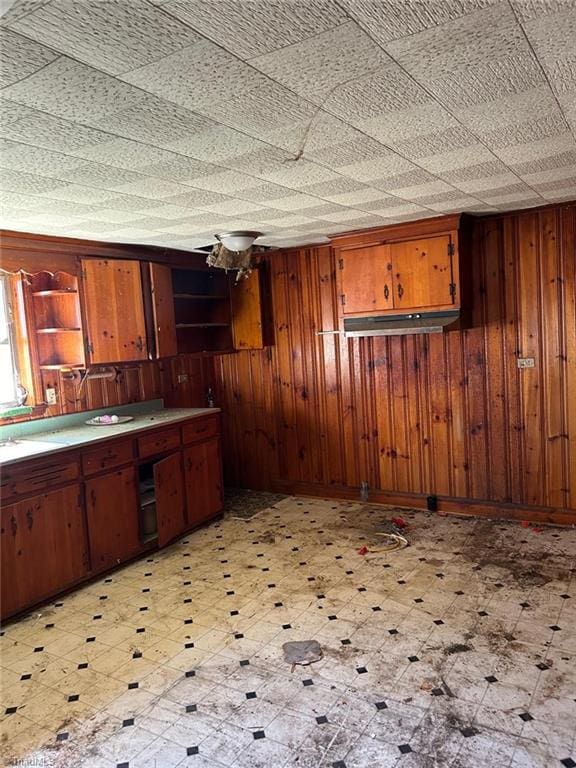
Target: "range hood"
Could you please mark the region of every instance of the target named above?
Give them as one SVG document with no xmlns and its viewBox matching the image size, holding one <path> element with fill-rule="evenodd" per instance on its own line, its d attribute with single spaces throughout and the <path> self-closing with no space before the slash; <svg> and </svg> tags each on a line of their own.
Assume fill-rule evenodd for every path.
<svg viewBox="0 0 576 768">
<path fill-rule="evenodd" d="M 376 316 L 349 318 L 344 318 L 344 334 L 346 338 L 370 336 L 383 336 L 439 333 L 445 330 L 459 319 L 459 310 L 448 310 L 437 312 L 422 312 L 406 314 Z"/>
</svg>

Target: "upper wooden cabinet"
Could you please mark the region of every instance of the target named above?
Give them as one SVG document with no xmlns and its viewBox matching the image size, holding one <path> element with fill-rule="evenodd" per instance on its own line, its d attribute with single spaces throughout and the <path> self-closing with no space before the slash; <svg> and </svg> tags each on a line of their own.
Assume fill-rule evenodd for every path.
<svg viewBox="0 0 576 768">
<path fill-rule="evenodd" d="M 458 220 L 455 216 L 431 220 L 426 233 L 426 221 L 419 222 L 414 234 L 425 236 L 411 237 L 409 228 L 405 225 L 379 231 L 346 236 L 334 239 L 341 316 L 364 316 L 409 313 L 414 310 L 435 311 L 460 309 L 461 303 Z"/>
<path fill-rule="evenodd" d="M 263 334 L 261 280 L 259 269 L 255 269 L 249 277 L 237 284 L 233 283 L 235 275 L 219 269 L 172 268 L 172 279 L 177 347 L 178 353 L 217 352 L 229 352 L 239 349 L 255 349 L 264 347 Z"/>
<path fill-rule="evenodd" d="M 139 262 L 119 259 L 81 259 L 81 302 L 83 312 L 87 359 L 90 364 L 96 364 L 143 360 L 147 359 L 148 355 L 142 281 Z"/>
<path fill-rule="evenodd" d="M 170 357 L 178 354 L 175 320 L 175 312 L 172 281 L 172 269 L 167 265 L 150 262 L 144 262 L 142 266 L 144 291 L 144 297 L 151 340 L 150 349 L 154 350 L 153 356 L 157 358 Z"/>
</svg>

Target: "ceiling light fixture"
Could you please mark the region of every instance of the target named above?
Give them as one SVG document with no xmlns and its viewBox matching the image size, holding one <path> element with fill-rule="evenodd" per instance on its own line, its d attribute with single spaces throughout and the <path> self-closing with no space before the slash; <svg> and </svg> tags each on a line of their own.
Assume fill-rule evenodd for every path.
<svg viewBox="0 0 576 768">
<path fill-rule="evenodd" d="M 263 233 L 251 231 L 233 231 L 215 236 L 218 240 L 227 250 L 238 253 L 246 250 L 250 248 L 254 242 Z"/>
</svg>

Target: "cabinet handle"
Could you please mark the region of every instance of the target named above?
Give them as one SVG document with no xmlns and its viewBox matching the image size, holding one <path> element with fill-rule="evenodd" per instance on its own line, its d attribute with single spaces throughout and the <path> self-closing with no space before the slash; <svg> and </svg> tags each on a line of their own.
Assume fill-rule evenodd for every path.
<svg viewBox="0 0 576 768">
<path fill-rule="evenodd" d="M 384 287 L 384 297 L 387 302 L 389 298 L 389 288 L 387 284 Z"/>
<path fill-rule="evenodd" d="M 401 299 L 403 295 L 404 291 L 404 290 L 401 284 L 399 283 L 397 288 L 398 296 Z"/>
</svg>

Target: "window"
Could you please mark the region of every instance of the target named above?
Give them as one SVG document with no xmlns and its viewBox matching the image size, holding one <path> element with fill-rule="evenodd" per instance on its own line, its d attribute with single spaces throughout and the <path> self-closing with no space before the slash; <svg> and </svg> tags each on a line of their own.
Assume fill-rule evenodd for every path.
<svg viewBox="0 0 576 768">
<path fill-rule="evenodd" d="M 0 276 L 0 404 L 0 408 L 19 404 L 21 392 L 16 364 L 16 354 L 14 328 L 9 297 L 9 285 L 7 276 Z"/>
</svg>

